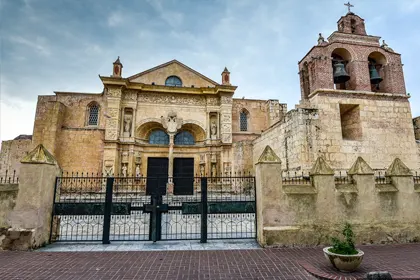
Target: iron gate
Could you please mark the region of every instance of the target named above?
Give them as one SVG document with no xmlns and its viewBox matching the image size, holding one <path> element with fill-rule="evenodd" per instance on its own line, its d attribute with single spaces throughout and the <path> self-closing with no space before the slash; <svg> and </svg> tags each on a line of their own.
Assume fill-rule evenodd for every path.
<svg viewBox="0 0 420 280">
<path fill-rule="evenodd" d="M 175 182 L 186 182 L 190 185 L 193 180 L 194 190 L 192 194 L 180 195 L 174 195 L 173 190 L 166 187 L 169 178 L 149 177 L 104 177 L 82 176 L 63 176 L 56 179 L 50 238 L 51 242 L 58 241 L 101 241 L 106 244 L 112 241 L 128 241 L 191 240 L 196 239 L 205 242 L 209 239 L 231 239 L 256 238 L 256 223 L 255 178 L 251 176 L 209 178 L 205 177 L 173 178 Z M 146 192 L 147 180 L 157 181 L 159 186 L 154 191 Z"/>
</svg>

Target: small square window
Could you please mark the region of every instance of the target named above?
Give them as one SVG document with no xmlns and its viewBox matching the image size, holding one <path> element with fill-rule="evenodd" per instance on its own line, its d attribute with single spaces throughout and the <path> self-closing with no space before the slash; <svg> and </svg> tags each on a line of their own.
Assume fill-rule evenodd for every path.
<svg viewBox="0 0 420 280">
<path fill-rule="evenodd" d="M 340 112 L 340 116 L 341 124 L 342 136 L 344 140 L 362 140 L 362 131 L 360 117 L 360 110 L 359 105 L 351 104 L 340 104 L 339 106 Z"/>
</svg>

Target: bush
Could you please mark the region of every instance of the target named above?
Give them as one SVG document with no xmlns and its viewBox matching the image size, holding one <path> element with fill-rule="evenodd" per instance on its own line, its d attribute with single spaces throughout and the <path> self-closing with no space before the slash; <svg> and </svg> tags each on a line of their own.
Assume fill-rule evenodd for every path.
<svg viewBox="0 0 420 280">
<path fill-rule="evenodd" d="M 343 229 L 342 233 L 344 237 L 344 241 L 341 240 L 335 237 L 331 238 L 332 242 L 332 247 L 328 250 L 332 253 L 346 255 L 351 255 L 358 254 L 358 252 L 355 248 L 354 242 L 353 237 L 354 239 L 354 235 L 351 224 L 347 222 L 346 222 Z"/>
</svg>

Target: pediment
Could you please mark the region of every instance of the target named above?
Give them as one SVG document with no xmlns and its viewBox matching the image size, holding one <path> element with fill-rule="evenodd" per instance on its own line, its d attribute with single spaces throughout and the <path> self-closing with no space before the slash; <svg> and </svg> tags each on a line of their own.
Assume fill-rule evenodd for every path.
<svg viewBox="0 0 420 280">
<path fill-rule="evenodd" d="M 182 87 L 213 87 L 219 84 L 216 82 L 187 66 L 176 60 L 173 60 L 155 67 L 132 76 L 128 78 L 130 82 L 134 82 L 147 84 L 164 85 L 167 78 L 171 76 L 176 76 L 180 78 L 182 82 Z"/>
</svg>

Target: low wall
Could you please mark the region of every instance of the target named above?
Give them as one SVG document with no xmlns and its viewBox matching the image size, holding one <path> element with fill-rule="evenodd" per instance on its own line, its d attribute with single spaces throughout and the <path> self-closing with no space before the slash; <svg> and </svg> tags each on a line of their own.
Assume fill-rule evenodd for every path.
<svg viewBox="0 0 420 280">
<path fill-rule="evenodd" d="M 18 192 L 18 184 L 0 184 L 0 228 L 7 228 L 10 226 L 7 220 L 7 218 L 8 214 L 12 211 L 15 205 Z"/>
<path fill-rule="evenodd" d="M 281 171 L 274 176 L 269 169 L 270 163 L 257 164 L 257 195 L 260 199 L 257 212 L 258 228 L 258 241 L 263 246 L 283 246 L 331 244 L 330 236 L 340 236 L 343 225 L 346 221 L 353 225 L 357 244 L 371 244 L 420 242 L 420 184 L 416 184 L 409 170 L 400 160 L 396 159 L 387 171 L 387 177 L 380 180 L 375 180 L 374 172 L 360 157 L 348 172 L 349 176 L 338 180 L 334 176 L 334 172 L 322 158 L 318 159 L 311 172 L 310 181 L 305 184 L 303 180 L 296 180 L 292 183 L 281 179 Z"/>
</svg>

